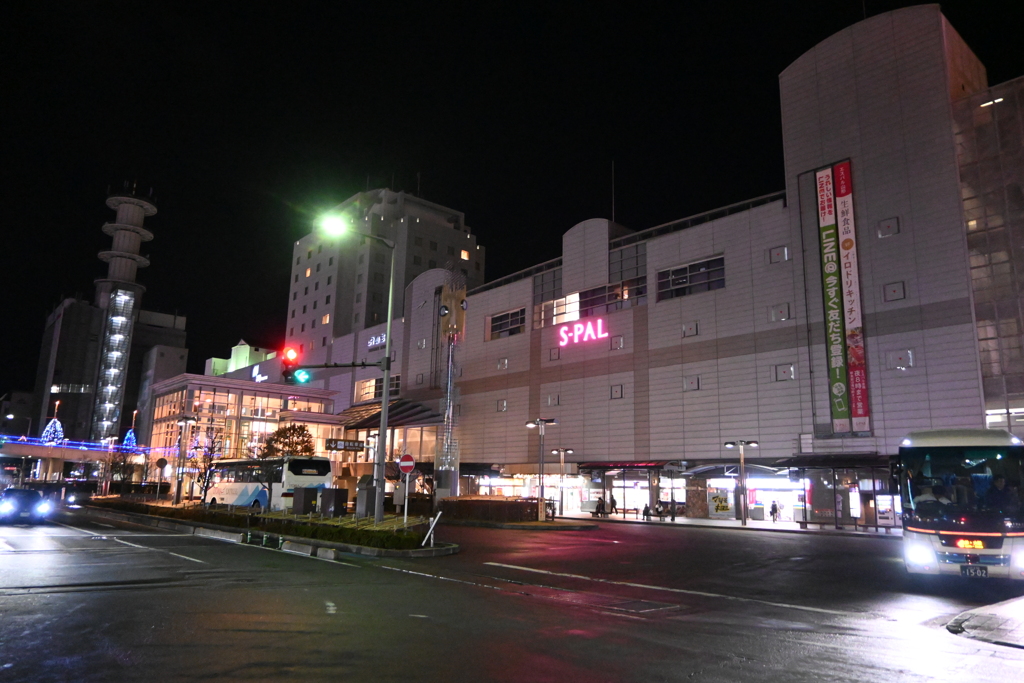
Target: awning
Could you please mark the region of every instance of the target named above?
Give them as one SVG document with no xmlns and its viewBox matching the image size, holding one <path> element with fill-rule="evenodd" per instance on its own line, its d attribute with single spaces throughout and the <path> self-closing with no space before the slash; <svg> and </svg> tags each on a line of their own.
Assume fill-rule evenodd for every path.
<svg viewBox="0 0 1024 683">
<path fill-rule="evenodd" d="M 443 422 L 440 414 L 421 404 L 404 399 L 397 399 L 389 402 L 389 428 L 393 427 L 427 425 L 437 425 Z M 342 418 L 342 424 L 348 429 L 368 429 L 379 428 L 381 404 L 377 402 L 352 406 L 338 415 Z"/>
<path fill-rule="evenodd" d="M 888 468 L 890 463 L 890 456 L 873 453 L 835 453 L 833 454 L 802 454 L 782 459 L 776 462 L 776 466 L 803 469 L 830 468 L 843 469 L 866 468 Z"/>
<path fill-rule="evenodd" d="M 500 466 L 489 463 L 459 463 L 459 476 L 500 476 Z M 412 476 L 434 476 L 435 462 L 417 462 Z M 404 475 L 401 475 L 397 462 L 390 461 L 385 463 L 385 478 L 394 481 L 399 480 L 400 475 L 404 480 Z"/>
<path fill-rule="evenodd" d="M 594 470 L 629 469 L 633 470 L 642 469 L 659 469 L 671 462 L 678 462 L 665 460 L 663 461 L 637 461 L 615 462 L 586 462 L 578 464 L 578 470 Z"/>
</svg>

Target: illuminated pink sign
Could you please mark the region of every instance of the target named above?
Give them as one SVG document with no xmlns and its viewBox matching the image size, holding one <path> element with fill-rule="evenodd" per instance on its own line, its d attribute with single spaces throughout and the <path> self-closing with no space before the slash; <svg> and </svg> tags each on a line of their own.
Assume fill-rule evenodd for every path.
<svg viewBox="0 0 1024 683">
<path fill-rule="evenodd" d="M 559 345 L 563 347 L 571 343 L 577 343 L 606 338 L 609 337 L 609 333 L 603 329 L 603 319 L 598 318 L 596 321 L 578 322 L 571 324 L 564 325 L 559 328 Z"/>
</svg>

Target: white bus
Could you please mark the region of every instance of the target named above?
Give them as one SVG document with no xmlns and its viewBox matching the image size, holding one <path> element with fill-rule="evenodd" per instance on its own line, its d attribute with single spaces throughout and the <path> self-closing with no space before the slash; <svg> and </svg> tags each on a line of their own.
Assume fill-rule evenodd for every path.
<svg viewBox="0 0 1024 683">
<path fill-rule="evenodd" d="M 1021 504 L 1021 486 L 1024 481 L 1024 441 L 1004 430 L 970 429 L 915 431 L 902 440 L 896 465 L 902 495 L 904 555 L 907 571 L 918 574 L 951 575 L 973 578 L 1004 578 L 1024 580 L 1024 515 Z"/>
<path fill-rule="evenodd" d="M 223 504 L 261 509 L 269 507 L 274 511 L 292 507 L 292 496 L 295 488 L 323 488 L 331 486 L 333 480 L 330 459 L 323 457 L 260 459 L 251 458 L 241 459 L 220 459 L 213 465 L 212 484 L 206 496 L 211 505 Z M 272 501 L 268 501 L 267 486 L 261 482 L 262 472 L 266 467 L 272 467 Z"/>
</svg>

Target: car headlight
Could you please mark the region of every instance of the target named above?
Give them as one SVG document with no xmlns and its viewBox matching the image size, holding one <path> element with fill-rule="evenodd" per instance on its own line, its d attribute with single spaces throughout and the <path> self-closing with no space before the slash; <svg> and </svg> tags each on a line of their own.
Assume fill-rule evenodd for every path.
<svg viewBox="0 0 1024 683">
<path fill-rule="evenodd" d="M 923 545 L 910 545 L 906 551 L 906 556 L 908 563 L 916 565 L 929 565 L 935 563 L 935 555 L 931 548 Z"/>
<path fill-rule="evenodd" d="M 67 496 L 67 502 L 70 503 L 74 503 L 77 497 L 73 494 Z"/>
<path fill-rule="evenodd" d="M 14 505 L 10 501 L 6 501 L 0 504 L 0 513 L 8 513 L 14 511 Z"/>
<path fill-rule="evenodd" d="M 43 515 L 47 514 L 52 511 L 52 504 L 46 501 L 45 501 L 36 506 L 36 512 Z"/>
</svg>

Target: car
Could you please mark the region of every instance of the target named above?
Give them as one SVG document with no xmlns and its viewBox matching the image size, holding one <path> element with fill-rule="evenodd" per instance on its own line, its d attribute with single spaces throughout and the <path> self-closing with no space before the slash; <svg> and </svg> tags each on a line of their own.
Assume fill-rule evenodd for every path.
<svg viewBox="0 0 1024 683">
<path fill-rule="evenodd" d="M 83 505 L 89 503 L 91 499 L 91 493 L 86 490 L 72 490 L 65 495 L 65 502 L 69 505 Z"/>
<path fill-rule="evenodd" d="M 45 521 L 54 508 L 53 504 L 42 496 L 41 492 L 29 489 L 8 488 L 0 494 L 0 522 L 25 523 L 39 523 Z"/>
</svg>

